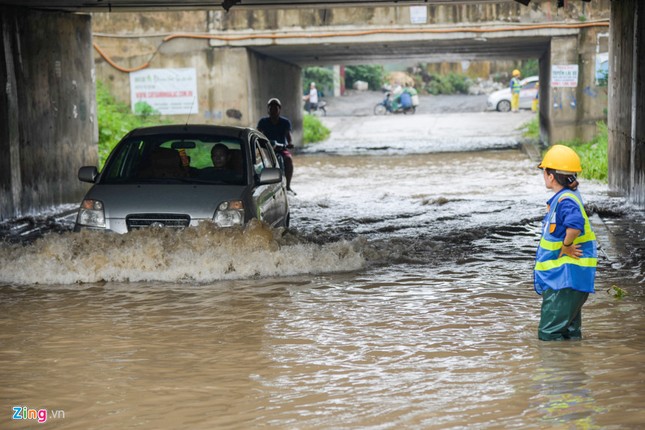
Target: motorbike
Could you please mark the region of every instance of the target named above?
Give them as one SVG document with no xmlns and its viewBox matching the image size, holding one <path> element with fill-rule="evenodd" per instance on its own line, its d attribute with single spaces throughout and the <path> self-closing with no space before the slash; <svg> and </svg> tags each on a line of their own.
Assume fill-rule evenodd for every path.
<svg viewBox="0 0 645 430">
<path fill-rule="evenodd" d="M 306 105 L 306 109 L 309 114 L 313 114 L 315 115 L 320 113 L 324 116 L 326 116 L 327 112 L 326 111 L 326 104 L 327 104 L 324 100 L 320 99 L 316 105 L 312 105 L 306 101 L 305 100 Z"/>
<path fill-rule="evenodd" d="M 293 169 L 287 169 L 286 166 L 287 163 L 291 163 L 292 157 L 290 151 L 288 150 L 295 147 L 291 144 L 271 140 L 270 142 L 272 146 L 278 162 L 279 167 L 283 175 L 286 180 L 287 187 L 287 191 L 294 195 L 298 194 L 290 188 L 291 177 L 288 175 L 292 175 Z M 289 161 L 285 161 L 287 158 Z"/>
<path fill-rule="evenodd" d="M 381 115 L 401 113 L 406 114 L 414 114 L 416 111 L 416 105 L 411 102 L 405 107 L 404 106 L 405 103 L 393 103 L 390 92 L 387 92 L 384 99 L 374 106 L 374 115 Z"/>
<path fill-rule="evenodd" d="M 288 144 L 286 143 L 279 142 L 275 140 L 271 140 L 271 144 L 277 159 L 279 167 L 283 175 L 285 174 L 284 157 L 287 156 L 284 152 L 288 150 Z"/>
</svg>

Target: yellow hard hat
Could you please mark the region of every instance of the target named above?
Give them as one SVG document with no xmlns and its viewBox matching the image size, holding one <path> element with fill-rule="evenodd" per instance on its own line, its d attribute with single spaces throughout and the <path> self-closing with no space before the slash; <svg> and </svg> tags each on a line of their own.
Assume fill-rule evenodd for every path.
<svg viewBox="0 0 645 430">
<path fill-rule="evenodd" d="M 563 145 L 553 145 L 544 156 L 543 160 L 537 167 L 543 169 L 547 168 L 555 170 L 559 173 L 569 174 L 581 172 L 582 171 L 580 159 L 576 152 L 572 149 Z"/>
<path fill-rule="evenodd" d="M 512 74 L 515 78 L 515 76 L 520 76 L 521 74 L 519 70 L 518 69 L 514 69 L 516 70 L 513 70 Z"/>
</svg>

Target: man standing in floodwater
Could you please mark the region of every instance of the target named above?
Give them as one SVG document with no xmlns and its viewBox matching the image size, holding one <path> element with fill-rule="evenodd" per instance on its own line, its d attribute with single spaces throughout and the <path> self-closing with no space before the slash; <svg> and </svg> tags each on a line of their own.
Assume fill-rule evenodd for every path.
<svg viewBox="0 0 645 430">
<path fill-rule="evenodd" d="M 571 148 L 561 145 L 554 145 L 547 152 L 538 167 L 542 169 L 546 187 L 554 191 L 555 195 L 547 202 L 547 213 L 542 223 L 542 236 L 538 247 L 534 272 L 534 285 L 536 292 L 543 296 L 538 334 L 540 340 L 564 340 L 581 338 L 581 310 L 590 293 L 594 293 L 594 288 L 597 260 L 597 251 L 596 238 L 584 208 L 582 199 L 577 190 L 578 185 L 577 174 L 582 170 L 579 157 Z"/>
</svg>

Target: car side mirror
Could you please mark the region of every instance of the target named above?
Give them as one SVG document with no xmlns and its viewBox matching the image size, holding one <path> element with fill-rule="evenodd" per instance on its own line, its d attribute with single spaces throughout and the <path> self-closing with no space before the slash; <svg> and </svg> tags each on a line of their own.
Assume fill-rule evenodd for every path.
<svg viewBox="0 0 645 430">
<path fill-rule="evenodd" d="M 278 168 L 265 168 L 260 174 L 258 180 L 258 184 L 261 185 L 277 183 L 282 181 L 282 171 Z"/>
<path fill-rule="evenodd" d="M 84 166 L 79 169 L 78 174 L 78 180 L 85 182 L 94 183 L 98 175 L 98 169 L 94 166 Z"/>
</svg>

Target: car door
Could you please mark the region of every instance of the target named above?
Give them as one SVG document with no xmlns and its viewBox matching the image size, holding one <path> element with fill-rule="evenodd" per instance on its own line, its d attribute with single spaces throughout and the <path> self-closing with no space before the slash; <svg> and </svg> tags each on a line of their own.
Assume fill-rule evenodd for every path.
<svg viewBox="0 0 645 430">
<path fill-rule="evenodd" d="M 280 214 L 280 207 L 279 203 L 283 192 L 281 183 L 267 184 L 258 184 L 259 177 L 262 171 L 267 168 L 277 168 L 276 160 L 268 141 L 256 135 L 251 135 L 251 141 L 253 164 L 255 176 L 256 186 L 253 192 L 253 197 L 256 208 L 256 217 L 261 220 L 266 222 L 272 226 L 278 225 L 281 221 Z"/>
</svg>

